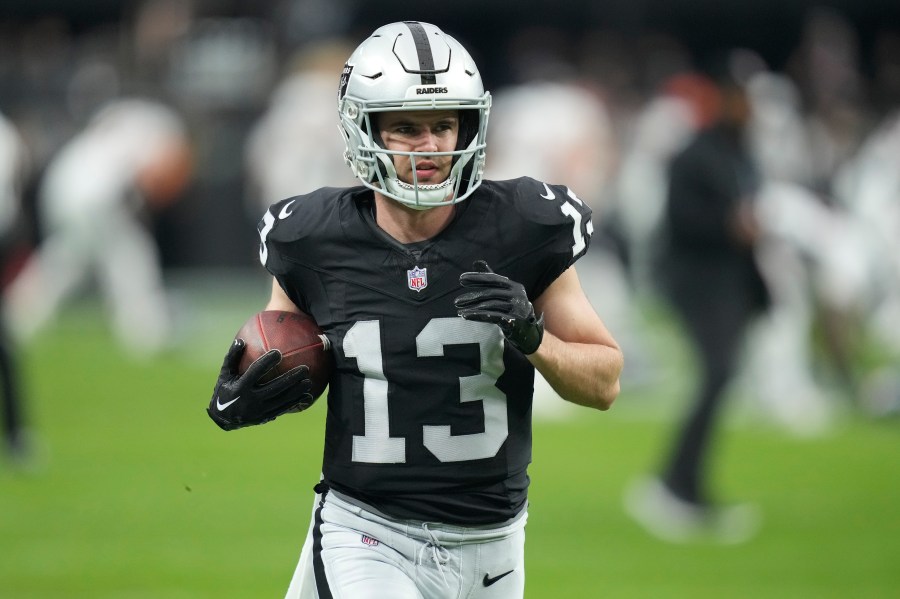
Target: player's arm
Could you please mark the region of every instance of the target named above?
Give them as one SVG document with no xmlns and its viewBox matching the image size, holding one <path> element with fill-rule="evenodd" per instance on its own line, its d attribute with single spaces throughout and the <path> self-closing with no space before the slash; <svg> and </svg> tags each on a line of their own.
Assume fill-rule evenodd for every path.
<svg viewBox="0 0 900 599">
<path fill-rule="evenodd" d="M 277 310 L 297 313 L 302 312 L 287 295 L 276 279 L 273 277 L 271 298 L 265 308 L 267 310 Z"/>
<path fill-rule="evenodd" d="M 543 314 L 545 331 L 541 342 L 536 351 L 526 356 L 560 396 L 574 403 L 604 410 L 608 409 L 619 394 L 620 386 L 619 378 L 623 367 L 623 353 L 585 295 L 574 267 L 569 267 L 534 302 L 535 312 Z"/>
<path fill-rule="evenodd" d="M 474 271 L 461 274 L 460 283 L 468 291 L 457 297 L 455 303 L 459 315 L 466 319 L 497 324 L 509 342 L 525 355 L 561 397 L 571 402 L 604 410 L 611 406 L 619 392 L 619 378 L 623 365 L 623 356 L 617 344 L 585 296 L 573 266 L 563 272 L 532 305 L 523 285 L 493 272 L 484 261 L 476 261 Z"/>
</svg>

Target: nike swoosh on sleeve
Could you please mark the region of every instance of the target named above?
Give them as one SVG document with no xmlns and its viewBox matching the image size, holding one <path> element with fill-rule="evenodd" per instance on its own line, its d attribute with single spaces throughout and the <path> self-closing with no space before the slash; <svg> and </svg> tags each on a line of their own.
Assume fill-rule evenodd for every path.
<svg viewBox="0 0 900 599">
<path fill-rule="evenodd" d="M 546 183 L 543 183 L 544 186 L 547 193 L 546 195 L 544 194 L 540 194 L 541 196 L 542 197 L 548 200 L 554 200 L 555 198 L 555 194 L 549 187 Z"/>
<path fill-rule="evenodd" d="M 292 200 L 285 204 L 279 213 L 278 218 L 283 220 L 291 215 L 294 211 L 288 211 L 288 208 L 297 200 Z"/>
</svg>

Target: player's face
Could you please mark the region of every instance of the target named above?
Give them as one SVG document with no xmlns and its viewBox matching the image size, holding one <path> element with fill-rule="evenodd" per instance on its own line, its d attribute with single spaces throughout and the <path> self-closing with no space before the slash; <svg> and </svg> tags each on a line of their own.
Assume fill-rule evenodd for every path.
<svg viewBox="0 0 900 599">
<path fill-rule="evenodd" d="M 381 113 L 378 120 L 378 128 L 386 149 L 395 151 L 412 152 L 450 152 L 455 150 L 459 131 L 459 120 L 457 111 L 402 111 Z M 402 181 L 413 185 L 413 168 L 415 168 L 415 180 L 420 184 L 437 184 L 446 180 L 451 169 L 453 156 L 416 157 L 414 163 L 409 156 L 394 156 L 394 162 L 398 177 Z"/>
</svg>

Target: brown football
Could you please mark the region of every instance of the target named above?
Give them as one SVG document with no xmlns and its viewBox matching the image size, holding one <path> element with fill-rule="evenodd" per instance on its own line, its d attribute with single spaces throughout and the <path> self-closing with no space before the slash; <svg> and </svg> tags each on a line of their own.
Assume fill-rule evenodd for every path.
<svg viewBox="0 0 900 599">
<path fill-rule="evenodd" d="M 319 397 L 328 385 L 333 369 L 333 359 L 330 349 L 330 343 L 317 323 L 308 314 L 270 310 L 260 312 L 251 317 L 239 330 L 236 337 L 244 340 L 246 346 L 239 365 L 239 372 L 244 373 L 251 363 L 271 349 L 278 349 L 282 355 L 281 362 L 263 376 L 259 382 L 267 382 L 297 366 L 304 365 L 309 366 L 309 375 L 312 382 L 311 393 L 314 399 Z"/>
</svg>

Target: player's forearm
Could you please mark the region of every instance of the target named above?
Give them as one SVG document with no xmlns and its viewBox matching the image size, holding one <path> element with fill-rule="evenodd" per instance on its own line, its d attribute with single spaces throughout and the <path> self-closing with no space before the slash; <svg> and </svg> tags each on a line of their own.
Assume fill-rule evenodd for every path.
<svg viewBox="0 0 900 599">
<path fill-rule="evenodd" d="M 617 347 L 600 344 L 566 343 L 546 331 L 539 350 L 527 357 L 553 388 L 562 398 L 573 403 L 602 410 L 608 410 L 620 392 L 619 378 L 623 367 L 623 354 Z"/>
</svg>

